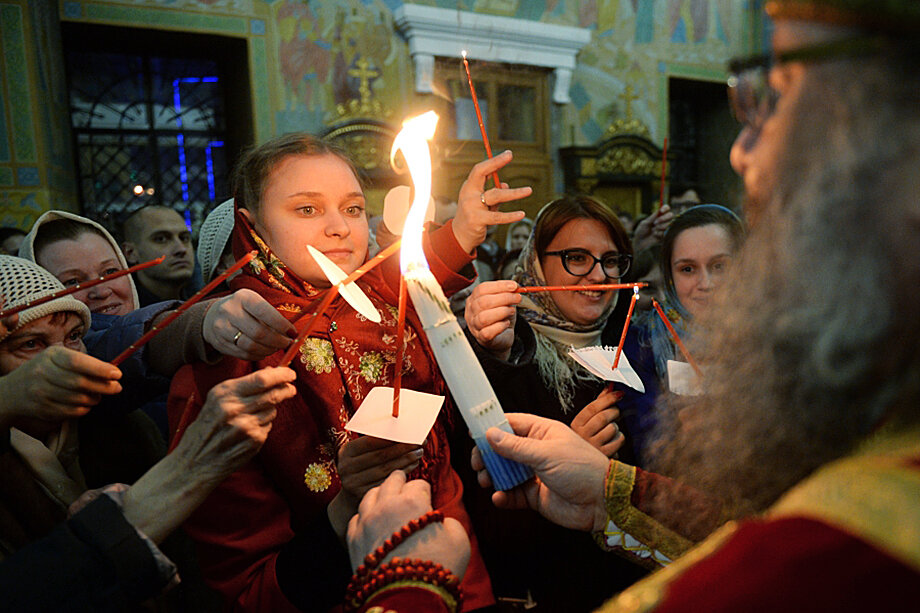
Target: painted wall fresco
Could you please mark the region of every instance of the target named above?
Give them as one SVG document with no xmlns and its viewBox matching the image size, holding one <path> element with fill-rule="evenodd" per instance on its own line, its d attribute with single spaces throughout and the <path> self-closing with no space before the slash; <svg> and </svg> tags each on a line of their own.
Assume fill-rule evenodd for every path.
<svg viewBox="0 0 920 613">
<path fill-rule="evenodd" d="M 363 83 L 395 121 L 416 110 L 422 99 L 413 92 L 413 66 L 405 40 L 393 28 L 393 11 L 403 0 L 69 0 L 35 4 L 57 7 L 62 20 L 173 30 L 197 31 L 243 37 L 249 41 L 256 140 L 295 130 L 319 132 L 341 119 L 335 107 L 358 98 Z M 752 34 L 761 2 L 730 0 L 417 0 L 421 4 L 591 29 L 593 39 L 580 54 L 570 90 L 573 103 L 554 109 L 554 115 L 564 126 L 554 126 L 552 147 L 596 143 L 612 120 L 623 116 L 628 103 L 633 115 L 648 126 L 653 140 L 660 143 L 667 131 L 666 87 L 668 75 L 719 80 L 727 59 L 762 43 L 762 33 Z M 16 99 L 20 94 L 8 85 L 17 78 L 43 99 L 58 101 L 60 58 L 51 57 L 33 65 L 18 64 L 19 75 L 7 65 L 4 72 L 7 87 L 0 119 L 0 158 L 14 156 L 16 147 L 28 142 L 48 156 L 35 161 L 36 171 L 32 174 L 0 161 L 0 189 L 6 189 L 7 202 L 14 200 L 12 188 L 23 188 L 18 172 L 50 201 L 55 190 L 69 190 L 62 153 L 68 146 L 61 130 L 41 130 L 37 125 L 47 125 L 65 114 L 59 106 L 35 108 Z M 3 20 L 2 41 L 5 61 L 25 53 L 27 38 Z M 30 2 L 0 2 L 0 11 L 21 10 Z M 39 42 L 34 49 L 45 48 L 53 48 L 53 41 Z M 627 85 L 635 92 L 635 99 L 626 98 Z M 25 124 L 19 120 L 24 107 L 29 117 Z M 30 121 L 34 124 L 28 131 L 21 128 Z"/>
</svg>

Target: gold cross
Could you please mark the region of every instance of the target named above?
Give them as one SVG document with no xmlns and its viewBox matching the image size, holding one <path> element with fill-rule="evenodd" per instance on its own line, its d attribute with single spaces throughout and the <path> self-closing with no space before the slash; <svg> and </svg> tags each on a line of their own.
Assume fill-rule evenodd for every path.
<svg viewBox="0 0 920 613">
<path fill-rule="evenodd" d="M 639 96 L 634 94 L 634 91 L 631 85 L 627 85 L 624 90 L 624 91 L 620 96 L 625 102 L 625 116 L 626 120 L 632 120 L 632 109 L 631 105 L 632 101 L 639 99 Z"/>
<path fill-rule="evenodd" d="M 356 62 L 357 68 L 348 70 L 348 75 L 359 78 L 360 82 L 359 90 L 362 103 L 366 103 L 370 98 L 369 79 L 379 76 L 379 72 L 369 69 L 369 62 L 363 57 Z"/>
</svg>

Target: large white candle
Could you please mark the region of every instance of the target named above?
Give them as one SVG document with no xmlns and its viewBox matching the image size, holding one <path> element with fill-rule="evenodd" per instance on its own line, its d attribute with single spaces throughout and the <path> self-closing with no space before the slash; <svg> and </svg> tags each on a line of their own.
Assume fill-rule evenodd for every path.
<svg viewBox="0 0 920 613">
<path fill-rule="evenodd" d="M 508 432 L 512 430 L 484 372 L 451 310 L 442 289 L 429 269 L 422 247 L 422 235 L 425 213 L 429 202 L 431 187 L 431 162 L 427 141 L 433 137 L 438 117 L 433 111 L 405 121 L 403 128 L 394 141 L 391 157 L 401 150 L 408 166 L 415 188 L 413 202 L 404 224 L 400 262 L 407 289 L 445 380 L 483 458 L 496 489 L 507 490 L 529 479 L 532 473 L 526 466 L 505 459 L 495 453 L 485 438 L 485 431 L 491 427 L 498 427 Z"/>
</svg>

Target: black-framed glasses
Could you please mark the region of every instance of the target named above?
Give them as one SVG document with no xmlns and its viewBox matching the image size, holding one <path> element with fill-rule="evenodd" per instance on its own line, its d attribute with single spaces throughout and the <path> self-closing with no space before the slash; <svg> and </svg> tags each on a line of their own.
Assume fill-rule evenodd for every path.
<svg viewBox="0 0 920 613">
<path fill-rule="evenodd" d="M 544 253 L 545 256 L 559 256 L 564 269 L 571 275 L 579 277 L 587 276 L 598 263 L 607 278 L 621 278 L 628 270 L 632 260 L 632 255 L 615 252 L 604 253 L 600 258 L 596 257 L 586 249 L 575 248 Z"/>
<path fill-rule="evenodd" d="M 775 110 L 779 95 L 777 91 L 769 85 L 768 75 L 772 67 L 794 61 L 816 61 L 868 53 L 880 50 L 885 42 L 881 37 L 856 36 L 777 53 L 760 55 L 729 61 L 728 93 L 731 109 L 735 119 L 744 125 L 758 131 Z"/>
</svg>

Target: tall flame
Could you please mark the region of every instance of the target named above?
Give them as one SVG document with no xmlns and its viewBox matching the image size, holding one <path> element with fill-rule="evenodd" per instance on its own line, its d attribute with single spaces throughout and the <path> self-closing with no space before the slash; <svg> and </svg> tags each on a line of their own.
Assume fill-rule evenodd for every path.
<svg viewBox="0 0 920 613">
<path fill-rule="evenodd" d="M 392 164 L 397 152 L 401 150 L 406 161 L 414 186 L 414 197 L 403 228 L 400 267 L 404 275 L 411 267 L 420 266 L 427 269 L 428 265 L 422 247 L 422 234 L 426 211 L 429 203 L 431 191 L 431 163 L 430 152 L 427 141 L 433 139 L 439 117 L 433 110 L 409 119 L 403 123 L 403 127 L 394 140 L 390 156 Z"/>
</svg>

